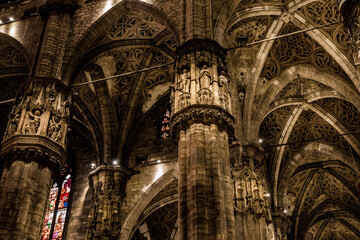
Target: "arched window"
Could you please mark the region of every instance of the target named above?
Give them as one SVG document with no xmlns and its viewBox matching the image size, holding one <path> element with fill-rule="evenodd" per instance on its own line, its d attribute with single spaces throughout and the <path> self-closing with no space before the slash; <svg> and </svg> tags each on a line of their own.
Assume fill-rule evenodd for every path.
<svg viewBox="0 0 360 240">
<path fill-rule="evenodd" d="M 49 203 L 47 206 L 46 214 L 41 236 L 41 240 L 59 240 L 63 239 L 63 234 L 65 223 L 66 216 L 68 208 L 69 199 L 72 183 L 73 176 L 71 168 L 66 162 L 61 172 L 61 176 L 59 180 L 54 183 L 52 189 L 50 190 Z"/>
<path fill-rule="evenodd" d="M 162 118 L 161 127 L 161 131 L 160 135 L 162 139 L 165 139 L 170 137 L 170 129 L 169 124 L 170 116 L 170 112 L 167 108 Z"/>
</svg>

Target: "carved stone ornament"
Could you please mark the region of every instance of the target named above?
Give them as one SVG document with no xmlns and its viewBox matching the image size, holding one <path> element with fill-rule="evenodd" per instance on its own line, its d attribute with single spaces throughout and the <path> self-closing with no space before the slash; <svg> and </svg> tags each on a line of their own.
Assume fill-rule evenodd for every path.
<svg viewBox="0 0 360 240">
<path fill-rule="evenodd" d="M 122 202 L 125 195 L 125 190 L 126 184 L 130 171 L 120 166 L 102 165 L 92 172 L 90 173 L 89 177 L 91 186 L 93 187 L 94 193 L 91 212 L 88 218 L 88 237 L 91 239 L 117 239 L 119 232 L 121 229 L 121 219 L 119 214 Z"/>
<path fill-rule="evenodd" d="M 24 135 L 20 136 L 17 136 L 10 139 L 2 144 L 1 153 L 1 158 L 5 159 L 16 158 L 24 161 L 31 160 L 47 160 L 46 166 L 51 168 L 54 167 L 58 167 L 63 161 L 65 155 L 65 151 L 62 147 L 55 143 L 50 141 L 46 138 L 41 136 L 29 136 Z"/>
<path fill-rule="evenodd" d="M 180 95 L 179 100 L 179 109 L 182 109 L 186 107 L 190 104 L 190 94 L 188 93 L 184 93 Z"/>
<path fill-rule="evenodd" d="M 227 73 L 225 57 L 226 51 L 216 42 L 212 40 L 203 40 L 195 39 L 187 42 L 178 48 L 176 66 L 175 87 L 176 85 L 174 96 L 175 108 L 173 113 L 180 111 L 190 105 L 213 105 L 222 108 L 230 113 L 231 112 L 229 86 L 229 78 Z"/>
<path fill-rule="evenodd" d="M 72 101 L 70 89 L 62 83 L 52 79 L 35 79 L 24 84 L 16 100 L 14 108 L 10 114 L 8 126 L 2 143 L 1 156 L 14 156 L 19 152 L 34 151 L 38 153 L 43 153 L 45 158 L 47 158 L 50 165 L 58 167 L 62 164 L 65 156 L 66 138 L 71 102 Z M 46 164 L 46 160 L 41 162 Z"/>
<path fill-rule="evenodd" d="M 210 89 L 206 88 L 202 88 L 197 94 L 197 103 L 202 104 L 212 104 L 213 102 L 213 95 Z"/>
<path fill-rule="evenodd" d="M 172 131 L 176 134 L 180 130 L 185 130 L 191 125 L 195 123 L 201 123 L 206 125 L 215 124 L 221 129 L 226 131 L 231 136 L 232 136 L 235 123 L 235 119 L 229 112 L 218 106 L 210 105 L 202 105 L 196 104 L 198 105 L 191 105 L 180 111 L 174 114 L 171 119 L 172 125 Z"/>
<path fill-rule="evenodd" d="M 355 1 L 346 0 L 342 1 L 341 0 L 340 8 L 342 15 L 343 13 L 345 26 L 349 29 L 349 32 L 351 36 L 352 49 L 354 62 L 355 62 L 355 65 L 360 65 L 360 5 L 359 1 Z"/>
</svg>

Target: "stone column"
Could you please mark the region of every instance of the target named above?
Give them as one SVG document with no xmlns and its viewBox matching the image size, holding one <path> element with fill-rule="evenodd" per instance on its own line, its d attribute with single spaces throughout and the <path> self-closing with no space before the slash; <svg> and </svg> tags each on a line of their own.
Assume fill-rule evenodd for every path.
<svg viewBox="0 0 360 240">
<path fill-rule="evenodd" d="M 39 239 L 49 192 L 54 174 L 58 173 L 65 160 L 66 137 L 69 120 L 69 111 L 71 99 L 70 91 L 63 83 L 52 80 L 39 79 L 30 81 L 24 85 L 10 114 L 10 118 L 4 138 L 1 145 L 0 155 L 3 166 L 3 171 L 0 183 L 0 239 Z"/>
<path fill-rule="evenodd" d="M 213 240 L 230 240 L 235 238 L 233 201 L 231 179 L 229 153 L 229 135 L 233 135 L 234 119 L 230 112 L 228 86 L 229 80 L 224 60 L 225 52 L 214 40 L 191 40 L 182 45 L 177 52 L 177 63 L 175 89 L 173 104 L 174 112 L 171 119 L 172 127 L 172 133 L 178 138 L 179 168 L 179 228 L 181 240 L 198 240 L 202 239 Z"/>
<path fill-rule="evenodd" d="M 87 229 L 87 239 L 110 240 L 117 240 L 122 225 L 120 213 L 121 202 L 122 202 L 125 192 L 126 183 L 130 172 L 121 166 L 102 165 L 95 170 L 91 172 L 89 176 L 90 184 L 92 186 L 94 193 L 93 197 L 92 208 L 88 218 Z"/>
<path fill-rule="evenodd" d="M 16 102 L 10 114 L 9 121 L 5 135 L 1 145 L 0 155 L 3 168 L 0 184 L 0 239 L 40 239 L 40 233 L 44 222 L 45 208 L 54 176 L 59 173 L 62 166 L 65 161 L 66 139 L 71 101 L 71 93 L 69 88 L 61 82 L 61 69 L 71 22 L 71 16 L 76 7 L 75 0 L 46 0 L 39 10 L 42 16 L 42 30 L 29 82 L 25 83 L 18 95 Z"/>
<path fill-rule="evenodd" d="M 76 0 L 45 0 L 43 5 L 39 9 L 42 19 L 42 33 L 40 37 L 39 44 L 36 57 L 34 61 L 35 63 L 31 73 L 31 77 L 41 77 L 61 79 L 63 62 L 68 41 L 69 34 L 71 27 L 71 23 L 73 14 L 77 8 Z"/>
<path fill-rule="evenodd" d="M 236 235 L 237 239 L 259 240 L 270 240 L 274 239 L 274 231 L 272 222 L 270 202 L 270 195 L 267 186 L 264 174 L 264 169 L 260 164 L 262 161 L 264 156 L 264 152 L 259 146 L 234 142 L 231 147 L 232 163 L 233 189 L 234 193 L 235 216 L 236 228 Z"/>
<path fill-rule="evenodd" d="M 289 216 L 287 216 L 282 212 L 274 212 L 272 216 L 273 216 L 274 223 L 275 229 L 275 239 L 278 240 L 287 240 L 288 238 L 287 236 L 290 230 L 291 221 L 289 218 Z"/>
<path fill-rule="evenodd" d="M 360 15 L 360 1 L 356 0 L 338 0 L 340 5 L 340 11 L 343 16 L 344 20 L 344 24 L 349 30 L 351 37 L 353 54 L 353 58 L 356 66 L 358 66 L 358 70 L 360 70 Z"/>
</svg>

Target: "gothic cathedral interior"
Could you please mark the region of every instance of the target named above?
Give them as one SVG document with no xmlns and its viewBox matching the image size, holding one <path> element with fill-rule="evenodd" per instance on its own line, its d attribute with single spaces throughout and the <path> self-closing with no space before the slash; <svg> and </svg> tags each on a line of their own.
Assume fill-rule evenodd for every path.
<svg viewBox="0 0 360 240">
<path fill-rule="evenodd" d="M 360 240 L 360 0 L 0 0 L 0 240 Z"/>
</svg>

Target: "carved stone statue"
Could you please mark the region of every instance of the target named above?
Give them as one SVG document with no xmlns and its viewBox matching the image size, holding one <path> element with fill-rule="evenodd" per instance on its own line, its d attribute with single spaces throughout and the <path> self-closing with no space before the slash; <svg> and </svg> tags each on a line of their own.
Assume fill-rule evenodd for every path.
<svg viewBox="0 0 360 240">
<path fill-rule="evenodd" d="M 171 112 L 175 112 L 175 92 L 173 87 L 170 88 L 171 95 L 170 93 L 170 98 Z"/>
<path fill-rule="evenodd" d="M 240 102 L 244 102 L 245 98 L 246 90 L 246 85 L 242 82 L 240 82 L 237 87 L 239 100 Z"/>
<path fill-rule="evenodd" d="M 229 91 L 228 80 L 226 77 L 224 72 L 221 72 L 221 75 L 219 77 L 219 81 L 220 93 L 224 95 L 227 95 Z"/>
<path fill-rule="evenodd" d="M 182 74 L 180 75 L 180 79 L 178 89 L 182 92 L 188 92 L 189 94 L 190 90 L 190 86 L 191 80 L 190 74 L 187 69 L 184 69 Z"/>
<path fill-rule="evenodd" d="M 54 141 L 57 142 L 61 139 L 62 136 L 61 131 L 62 126 L 60 122 L 60 117 L 56 115 L 54 117 L 53 115 L 49 123 L 48 137 Z"/>
<path fill-rule="evenodd" d="M 34 109 L 34 110 L 29 112 L 29 116 L 28 120 L 25 125 L 25 134 L 37 134 L 38 132 L 41 120 L 41 111 L 38 109 Z"/>
<path fill-rule="evenodd" d="M 14 135 L 14 134 L 16 131 L 17 130 L 21 115 L 20 112 L 15 112 L 17 113 L 12 113 L 10 114 L 10 118 L 8 128 L 6 133 L 6 137 L 4 138 L 9 138 Z"/>
<path fill-rule="evenodd" d="M 206 88 L 208 89 L 210 87 L 211 77 L 211 73 L 207 65 L 205 65 L 201 68 L 200 73 L 200 87 L 201 89 Z"/>
</svg>

